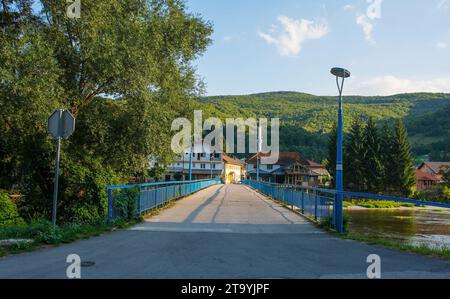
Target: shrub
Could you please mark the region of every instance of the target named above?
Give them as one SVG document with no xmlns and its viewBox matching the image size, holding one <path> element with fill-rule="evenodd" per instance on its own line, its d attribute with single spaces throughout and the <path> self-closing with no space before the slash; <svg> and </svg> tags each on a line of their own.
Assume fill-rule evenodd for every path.
<svg viewBox="0 0 450 299">
<path fill-rule="evenodd" d="M 140 190 L 138 186 L 133 188 L 127 189 L 122 190 L 115 196 L 113 205 L 115 209 L 116 213 L 118 219 L 129 220 L 135 219 L 138 215 L 137 206 L 137 201 L 140 194 Z"/>
<path fill-rule="evenodd" d="M 330 217 L 326 217 L 321 219 L 319 225 L 320 227 L 325 228 L 329 228 L 333 227 L 333 218 L 331 215 Z M 345 233 L 349 232 L 350 215 L 344 213 L 343 218 L 343 228 Z"/>
<path fill-rule="evenodd" d="M 22 224 L 24 223 L 23 219 L 20 217 L 16 206 L 11 199 L 7 193 L 1 190 L 0 191 L 0 227 L 4 226 Z"/>
<path fill-rule="evenodd" d="M 61 193 L 59 215 L 58 220 L 60 224 L 71 223 L 86 224 L 95 225 L 105 223 L 107 211 L 107 195 L 106 186 L 117 183 L 117 177 L 111 169 L 105 167 L 95 160 L 91 160 L 91 164 L 89 166 L 68 161 L 64 167 L 64 172 L 61 178 L 61 189 L 65 191 Z"/>
</svg>

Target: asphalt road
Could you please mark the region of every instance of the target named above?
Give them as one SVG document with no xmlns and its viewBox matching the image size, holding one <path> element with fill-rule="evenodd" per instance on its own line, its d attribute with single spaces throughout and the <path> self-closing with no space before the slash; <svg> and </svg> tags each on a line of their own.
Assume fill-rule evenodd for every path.
<svg viewBox="0 0 450 299">
<path fill-rule="evenodd" d="M 93 266 L 81 268 L 81 278 L 227 278 L 232 279 L 251 278 L 255 279 L 272 278 L 365 278 L 368 265 L 366 261 L 368 254 L 378 254 L 381 259 L 381 278 L 450 278 L 450 262 L 337 238 L 329 235 L 316 228 L 300 216 L 284 208 L 252 190 L 240 185 L 221 185 L 212 187 L 179 201 L 175 206 L 131 229 L 113 232 L 97 237 L 57 247 L 0 258 L 0 278 L 66 278 L 66 257 L 70 254 L 78 254 L 82 261 L 96 262 Z"/>
</svg>

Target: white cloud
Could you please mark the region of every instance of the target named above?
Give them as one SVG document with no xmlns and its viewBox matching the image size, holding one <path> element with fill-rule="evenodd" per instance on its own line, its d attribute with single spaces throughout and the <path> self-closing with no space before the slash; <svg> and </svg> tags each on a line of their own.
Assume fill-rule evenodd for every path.
<svg viewBox="0 0 450 299">
<path fill-rule="evenodd" d="M 440 49 L 444 49 L 448 47 L 448 44 L 444 42 L 439 42 L 436 44 L 436 48 Z"/>
<path fill-rule="evenodd" d="M 448 9 L 449 7 L 449 0 L 442 0 L 437 4 L 437 8 L 441 10 L 442 9 Z"/>
<path fill-rule="evenodd" d="M 347 90 L 347 94 L 374 96 L 376 95 L 383 96 L 405 93 L 423 92 L 444 93 L 450 93 L 450 77 L 446 77 L 427 80 L 417 80 L 397 77 L 395 76 L 390 75 L 384 76 L 377 77 L 361 82 L 350 81 Z"/>
<path fill-rule="evenodd" d="M 278 17 L 278 19 L 284 32 L 277 35 L 258 32 L 258 35 L 267 43 L 276 45 L 280 54 L 283 56 L 290 56 L 299 54 L 301 52 L 303 43 L 309 39 L 319 39 L 326 35 L 329 31 L 328 24 L 324 21 L 317 23 L 313 21 L 303 19 L 299 20 L 293 20 L 286 16 L 282 15 Z"/>
<path fill-rule="evenodd" d="M 355 9 L 356 7 L 353 5 L 348 4 L 344 6 L 344 10 L 347 11 L 351 11 Z"/>
<path fill-rule="evenodd" d="M 365 37 L 365 39 L 371 43 L 371 44 L 375 44 L 375 41 L 372 36 L 374 26 L 370 20 L 366 15 L 362 14 L 361 15 L 357 15 L 356 19 L 356 23 L 362 27 Z"/>
</svg>

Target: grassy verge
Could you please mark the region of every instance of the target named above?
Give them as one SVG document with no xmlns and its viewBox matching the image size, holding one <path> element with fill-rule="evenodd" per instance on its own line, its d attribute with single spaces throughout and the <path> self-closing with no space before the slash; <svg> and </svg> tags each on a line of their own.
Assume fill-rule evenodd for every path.
<svg viewBox="0 0 450 299">
<path fill-rule="evenodd" d="M 127 228 L 139 222 L 138 218 L 137 220 L 118 222 L 112 225 L 103 224 L 99 225 L 91 225 L 69 224 L 53 227 L 52 223 L 48 221 L 38 221 L 28 224 L 0 227 L 0 240 L 13 239 L 29 239 L 34 241 L 28 243 L 24 242 L 6 246 L 0 246 L 0 256 L 34 250 L 46 246 L 57 246 L 62 244 L 69 243 L 82 239 L 85 239 L 103 234 L 118 229 Z"/>
<path fill-rule="evenodd" d="M 5 255 L 31 251 L 47 246 L 56 246 L 73 242 L 79 240 L 97 236 L 119 229 L 125 229 L 141 222 L 145 218 L 156 216 L 162 211 L 175 205 L 177 200 L 173 200 L 165 204 L 146 213 L 142 218 L 129 221 L 119 221 L 109 225 L 105 224 L 95 225 L 65 224 L 54 228 L 51 222 L 42 220 L 28 224 L 0 227 L 0 240 L 13 239 L 33 239 L 32 243 L 25 243 L 25 242 L 7 246 L 0 246 L 0 257 Z"/>
<path fill-rule="evenodd" d="M 418 254 L 423 255 L 436 257 L 445 259 L 450 260 L 450 248 L 444 246 L 440 247 L 430 247 L 424 244 L 420 246 L 415 246 L 408 243 L 404 241 L 391 239 L 381 238 L 382 237 L 369 236 L 353 233 L 342 234 L 332 233 L 335 235 L 343 239 L 348 239 L 363 242 L 372 245 L 380 245 L 389 248 Z"/>
<path fill-rule="evenodd" d="M 366 208 L 371 208 L 376 209 L 374 208 L 383 209 L 388 209 L 406 207 L 411 208 L 415 207 L 415 205 L 410 203 L 405 203 L 389 201 L 379 200 L 355 200 L 350 202 L 346 201 L 344 203 L 344 207 L 357 206 L 363 207 Z"/>
</svg>

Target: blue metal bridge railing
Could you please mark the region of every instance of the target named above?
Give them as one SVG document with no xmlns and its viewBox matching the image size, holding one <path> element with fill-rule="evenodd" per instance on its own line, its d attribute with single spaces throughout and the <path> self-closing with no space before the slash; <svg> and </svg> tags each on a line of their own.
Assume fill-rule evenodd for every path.
<svg viewBox="0 0 450 299">
<path fill-rule="evenodd" d="M 264 194 L 285 204 L 297 208 L 301 213 L 318 221 L 324 219 L 331 218 L 332 208 L 336 192 L 333 190 L 305 187 L 297 185 L 288 185 L 259 182 L 247 180 L 242 183 L 259 191 Z"/>
<path fill-rule="evenodd" d="M 107 186 L 108 198 L 107 224 L 109 224 L 121 218 L 124 216 L 122 211 L 127 209 L 127 207 L 121 207 L 122 203 L 120 199 L 129 195 L 133 204 L 130 212 L 136 215 L 140 215 L 159 207 L 173 200 L 181 198 L 189 195 L 211 186 L 222 183 L 220 179 L 207 179 L 209 180 L 186 181 L 163 182 L 139 184 L 134 185 L 112 186 Z"/>
</svg>

